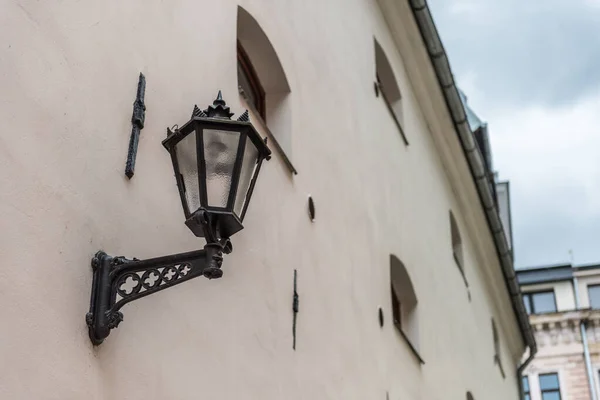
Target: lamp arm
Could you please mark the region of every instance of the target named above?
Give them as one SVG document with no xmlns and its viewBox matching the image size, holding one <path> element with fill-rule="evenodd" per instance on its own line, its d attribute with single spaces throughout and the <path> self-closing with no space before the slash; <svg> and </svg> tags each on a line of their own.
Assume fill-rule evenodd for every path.
<svg viewBox="0 0 600 400">
<path fill-rule="evenodd" d="M 97 252 L 92 259 L 93 278 L 90 305 L 90 309 L 86 316 L 90 339 L 94 345 L 100 344 L 109 334 L 111 329 L 116 328 L 123 319 L 123 314 L 119 311 L 125 304 L 203 275 L 210 279 L 222 276 L 221 266 L 223 259 L 223 252 L 227 253 L 231 252 L 231 245 L 228 238 L 223 240 L 206 243 L 204 249 L 195 251 L 142 260 L 111 256 L 102 251 Z"/>
</svg>

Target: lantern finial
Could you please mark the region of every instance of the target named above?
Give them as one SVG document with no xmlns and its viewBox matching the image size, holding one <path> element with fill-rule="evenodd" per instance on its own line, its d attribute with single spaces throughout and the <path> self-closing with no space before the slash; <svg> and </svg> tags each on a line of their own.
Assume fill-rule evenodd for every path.
<svg viewBox="0 0 600 400">
<path fill-rule="evenodd" d="M 222 97 L 221 91 L 219 90 L 217 97 L 213 102 L 213 104 L 208 106 L 208 108 L 203 112 L 210 118 L 222 118 L 229 119 L 234 114 L 230 112 L 230 108 L 226 104 Z"/>
</svg>

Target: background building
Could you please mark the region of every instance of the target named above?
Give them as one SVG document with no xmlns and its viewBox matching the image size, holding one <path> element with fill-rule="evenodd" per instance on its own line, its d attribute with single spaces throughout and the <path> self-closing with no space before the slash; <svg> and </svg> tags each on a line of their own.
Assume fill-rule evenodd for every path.
<svg viewBox="0 0 600 400">
<path fill-rule="evenodd" d="M 520 360 L 526 346 L 535 354 L 536 344 L 524 308 L 484 157 L 468 124 L 444 49 L 426 3 L 420 0 L 293 1 L 257 0 L 146 0 L 85 2 L 10 1 L 0 4 L 0 113 L 3 129 L 0 146 L 0 256 L 0 320 L 0 399 L 478 399 L 505 400 L 518 398 Z M 101 346 L 91 346 L 86 324 L 92 278 L 90 259 L 97 250 L 143 259 L 199 249 L 205 244 L 186 229 L 169 156 L 161 144 L 167 128 L 188 121 L 194 107 L 210 104 L 219 90 L 237 115 L 249 108 L 251 121 L 273 150 L 273 159 L 263 166 L 241 231 L 232 238 L 235 252 L 225 257 L 223 278 L 210 281 L 200 278 L 124 306 L 125 320 Z M 126 178 L 124 168 L 132 127 L 132 110 L 140 71 L 146 76 L 145 113 L 133 178 Z M 293 314 L 294 280 L 299 297 L 299 313 Z M 313 203 L 314 215 L 307 214 L 309 195 Z"/>
<path fill-rule="evenodd" d="M 551 400 L 558 399 L 581 400 L 598 399 L 600 375 L 600 265 L 574 266 L 570 264 L 547 266 L 522 269 L 516 272 L 522 288 L 524 304 L 528 311 L 538 345 L 538 353 L 531 364 L 526 368 L 524 381 L 527 389 L 527 399 L 536 400 Z"/>
<path fill-rule="evenodd" d="M 468 99 L 464 92 L 459 91 L 466 114 L 468 123 L 472 132 L 478 148 L 483 158 L 485 174 L 485 180 L 490 187 L 491 194 L 493 193 L 495 205 L 499 213 L 505 235 L 512 254 L 512 258 L 514 258 L 514 253 L 512 229 L 512 219 L 510 197 L 510 186 L 509 181 L 501 181 L 497 179 L 497 173 L 494 168 L 492 155 L 490 135 L 488 128 L 488 124 L 479 117 L 468 104 Z"/>
</svg>

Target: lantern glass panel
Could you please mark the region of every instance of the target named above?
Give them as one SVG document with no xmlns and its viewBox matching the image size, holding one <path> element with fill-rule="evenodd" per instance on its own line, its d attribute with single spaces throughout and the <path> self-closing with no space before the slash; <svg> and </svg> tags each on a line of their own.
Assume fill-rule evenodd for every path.
<svg viewBox="0 0 600 400">
<path fill-rule="evenodd" d="M 208 206 L 226 208 L 231 187 L 232 176 L 237 156 L 240 137 L 240 132 L 209 129 L 204 129 L 203 133 L 205 162 L 206 168 L 206 183 Z"/>
<path fill-rule="evenodd" d="M 189 212 L 192 213 L 196 211 L 201 205 L 200 201 L 199 178 L 196 139 L 196 133 L 192 132 L 183 138 L 175 147 L 179 169 L 184 185 L 183 189 Z"/>
<path fill-rule="evenodd" d="M 255 145 L 250 138 L 246 138 L 245 148 L 239 182 L 234 209 L 235 213 L 240 217 L 242 216 L 242 211 L 244 206 L 247 201 L 247 196 L 251 181 L 257 166 L 258 156 L 258 151 Z"/>
</svg>

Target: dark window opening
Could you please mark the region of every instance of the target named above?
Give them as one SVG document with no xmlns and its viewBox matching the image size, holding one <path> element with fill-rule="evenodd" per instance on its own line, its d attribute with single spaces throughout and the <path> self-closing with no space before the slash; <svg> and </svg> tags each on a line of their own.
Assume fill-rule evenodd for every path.
<svg viewBox="0 0 600 400">
<path fill-rule="evenodd" d="M 254 107 L 262 118 L 266 121 L 265 93 L 259 80 L 255 70 L 246 52 L 238 40 L 237 46 L 238 64 L 238 83 L 240 87 L 244 92 L 248 100 Z"/>
<path fill-rule="evenodd" d="M 547 374 L 539 375 L 539 379 L 540 387 L 542 395 L 542 400 L 561 400 L 560 390 L 560 386 L 557 373 L 551 373 Z"/>
<path fill-rule="evenodd" d="M 273 44 L 256 19 L 242 7 L 237 6 L 237 67 L 238 89 L 240 93 L 242 105 L 248 109 L 250 119 L 263 137 L 268 135 L 270 148 L 280 154 L 282 160 L 291 173 L 298 174 L 291 161 L 292 151 L 292 135 L 293 131 L 291 101 L 291 89 L 281 62 Z M 273 17 L 265 14 L 263 18 L 268 19 Z M 276 34 L 276 30 L 271 33 Z"/>
<path fill-rule="evenodd" d="M 402 97 L 399 86 L 390 63 L 385 53 L 377 41 L 375 41 L 375 46 L 376 88 L 375 92 L 377 97 L 381 94 L 387 109 L 390 113 L 394 122 L 399 130 L 405 145 L 409 145 L 403 129 L 403 112 Z"/>
<path fill-rule="evenodd" d="M 402 328 L 401 305 L 398 294 L 392 285 L 391 291 L 392 299 L 392 310 L 394 323 L 397 328 L 401 330 Z"/>
<path fill-rule="evenodd" d="M 501 357 L 500 340 L 497 328 L 494 320 L 492 318 L 492 330 L 494 346 L 494 363 L 497 364 L 500 370 L 502 377 L 505 378 L 505 374 L 503 369 Z"/>
<path fill-rule="evenodd" d="M 595 309 L 600 309 L 600 285 L 589 285 L 588 288 L 589 304 L 590 308 Z"/>
<path fill-rule="evenodd" d="M 418 302 L 414 288 L 407 269 L 401 261 L 394 255 L 390 255 L 390 263 L 391 305 L 394 325 L 398 332 L 420 363 L 425 364 L 418 352 L 419 345 L 418 314 L 417 310 Z"/>
<path fill-rule="evenodd" d="M 523 299 L 526 310 L 529 314 L 535 314 L 552 313 L 557 311 L 554 291 L 544 291 L 540 292 L 523 293 Z"/>
<path fill-rule="evenodd" d="M 453 255 L 454 260 L 460 271 L 463 278 L 465 284 L 468 288 L 468 284 L 464 268 L 464 263 L 463 246 L 461 237 L 458 225 L 452 211 L 450 211 L 449 214 L 450 223 L 451 243 Z"/>
</svg>

